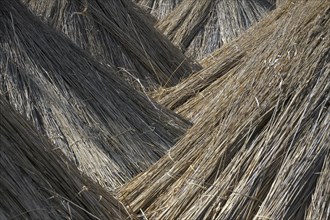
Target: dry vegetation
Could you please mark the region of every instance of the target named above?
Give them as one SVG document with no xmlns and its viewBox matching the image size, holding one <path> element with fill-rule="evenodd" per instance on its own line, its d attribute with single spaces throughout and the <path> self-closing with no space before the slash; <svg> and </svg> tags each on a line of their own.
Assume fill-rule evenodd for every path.
<svg viewBox="0 0 330 220">
<path fill-rule="evenodd" d="M 250 26 L 264 16 L 274 7 L 266 0 L 199 0 L 197 5 L 195 0 L 183 0 L 171 13 L 157 24 L 157 28 L 168 37 L 172 42 L 180 47 L 185 53 L 189 57 L 199 60 L 225 44 L 231 41 Z"/>
<path fill-rule="evenodd" d="M 88 52 L 100 62 L 117 68 L 116 74 L 127 80 L 131 85 L 140 90 L 152 90 L 160 86 L 172 86 L 177 84 L 179 80 L 186 77 L 194 70 L 199 69 L 199 66 L 188 59 L 164 37 L 157 32 L 147 17 L 129 0 L 96 0 L 92 1 L 80 0 L 76 1 L 70 0 L 21 0 L 26 5 L 46 23 L 67 35 L 76 44 L 83 49 Z"/>
<path fill-rule="evenodd" d="M 121 184 L 148 167 L 156 161 L 173 145 L 190 125 L 172 113 L 151 101 L 148 97 L 142 95 L 127 85 L 115 74 L 116 70 L 110 67 L 106 68 L 95 61 L 63 35 L 46 26 L 38 20 L 25 8 L 19 2 L 6 0 L 0 9 L 1 16 L 0 25 L 0 72 L 0 91 L 15 109 L 27 118 L 61 150 L 85 173 L 102 185 L 111 189 Z"/>
<path fill-rule="evenodd" d="M 128 219 L 137 217 L 143 219 L 252 219 L 256 220 L 295 219 L 330 220 L 330 30 L 330 2 L 326 0 L 305 1 L 299 0 L 204 0 L 200 1 L 182 0 L 132 0 L 156 18 L 142 12 L 131 0 L 43 0 L 0 0 L 0 187 L 0 219 Z M 199 60 L 200 65 L 188 59 L 152 26 L 155 19 L 161 19 L 156 27 L 164 31 L 187 54 Z M 268 15 L 244 33 L 239 34 L 266 14 Z M 150 93 L 157 103 L 146 95 Z M 117 200 L 108 191 L 116 194 Z"/>
<path fill-rule="evenodd" d="M 329 219 L 330 215 L 330 161 L 330 152 L 329 149 L 325 158 L 323 167 L 320 173 L 315 174 L 320 175 L 316 186 L 315 191 L 312 197 L 312 200 L 309 207 L 306 219 Z"/>
<path fill-rule="evenodd" d="M 129 219 L 128 214 L 123 206 L 118 202 L 107 192 L 99 186 L 89 180 L 86 176 L 82 176 L 75 167 L 60 154 L 56 153 L 53 147 L 46 138 L 41 135 L 23 118 L 16 113 L 2 97 L 0 97 L 0 116 L 1 120 L 0 127 L 0 167 L 1 173 L 0 190 L 1 194 L 0 205 L 0 219 L 94 219 Z"/>
<path fill-rule="evenodd" d="M 329 112 L 330 76 L 330 5 L 328 1 L 291 1 L 279 8 L 250 32 L 243 36 L 234 43 L 214 53 L 208 69 L 184 82 L 188 91 L 172 93 L 173 99 L 189 96 L 188 102 L 181 102 L 184 115 L 194 119 L 195 124 L 186 134 L 167 154 L 148 170 L 141 174 L 119 190 L 119 198 L 136 213 L 142 210 L 149 219 L 301 219 L 315 208 L 311 219 L 326 219 L 330 217 L 329 212 L 321 210 L 328 204 L 328 195 L 317 204 L 314 199 L 328 188 L 315 189 L 321 179 L 322 166 L 326 167 L 325 156 L 329 151 L 330 116 Z M 202 86 L 195 90 L 189 81 Z"/>
<path fill-rule="evenodd" d="M 157 19 L 160 20 L 170 13 L 182 0 L 132 0 L 136 3 L 144 10 L 152 15 Z"/>
</svg>

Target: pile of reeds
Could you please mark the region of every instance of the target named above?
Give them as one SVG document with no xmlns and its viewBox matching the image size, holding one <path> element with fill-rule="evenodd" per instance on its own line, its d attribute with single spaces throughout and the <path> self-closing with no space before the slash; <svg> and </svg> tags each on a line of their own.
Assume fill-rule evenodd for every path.
<svg viewBox="0 0 330 220">
<path fill-rule="evenodd" d="M 140 9 L 129 0 L 96 0 L 92 1 L 80 0 L 45 0 L 41 1 L 37 0 L 20 0 L 45 22 L 56 29 L 61 31 L 80 47 L 89 53 L 103 64 L 113 66 L 117 68 L 116 74 L 127 80 L 131 85 L 140 90 L 152 90 L 161 86 L 167 87 L 176 85 L 181 79 L 186 77 L 194 70 L 199 69 L 198 65 L 194 63 L 183 55 L 180 50 L 173 46 L 170 41 L 157 32 L 153 27 L 153 25 Z"/>
<path fill-rule="evenodd" d="M 209 63 L 208 71 L 193 80 L 205 83 L 194 92 L 193 87 L 188 87 L 188 93 L 179 95 L 183 98 L 190 97 L 189 101 L 184 104 L 187 114 L 194 118 L 195 124 L 186 134 L 168 153 L 149 169 L 135 178 L 119 190 L 119 197 L 134 213 L 141 213 L 149 219 L 301 219 L 307 216 L 317 219 L 328 219 L 330 215 L 328 205 L 329 194 L 324 195 L 329 189 L 328 185 L 323 185 L 323 179 L 329 177 L 327 160 L 330 148 L 330 116 L 329 112 L 330 94 L 330 4 L 327 0 L 311 1 L 303 1 L 296 0 L 284 4 L 252 30 L 233 44 L 216 52 Z M 177 102 L 178 106 L 183 103 Z"/>
<path fill-rule="evenodd" d="M 57 152 L 47 139 L 41 135 L 23 118 L 15 112 L 4 99 L 0 96 L 0 171 L 1 175 L 0 184 L 0 219 L 81 219 L 129 219 L 129 215 L 123 206 L 117 201 L 107 192 L 99 186 L 89 180 L 86 176 L 82 176 L 76 168 L 69 161 L 64 158 L 62 154 Z"/>
<path fill-rule="evenodd" d="M 330 161 L 330 151 L 328 151 L 325 159 L 324 160 L 324 164 L 322 169 L 320 173 L 316 173 L 320 176 L 317 183 L 314 194 L 313 193 L 312 199 L 307 215 L 306 219 L 329 219 L 330 215 Z"/>
<path fill-rule="evenodd" d="M 144 14 L 131 0 L 51 0 L 0 0 L 0 196 L 0 219 L 127 219 L 131 218 L 154 219 L 320 219 L 330 219 L 330 2 L 326 0 L 305 1 L 297 0 L 214 0 L 193 1 L 189 0 L 163 1 L 134 0 L 140 5 L 146 4 L 150 13 L 160 17 L 173 10 L 157 25 L 188 54 L 198 59 L 203 68 L 178 84 L 181 79 L 200 67 L 186 57 L 153 28 L 151 16 Z M 237 38 L 233 39 L 273 8 L 277 8 Z M 152 91 L 161 85 L 174 87 Z M 115 192 L 118 200 L 114 199 L 107 189 Z M 156 99 L 157 103 L 147 96 L 147 91 Z"/>
<path fill-rule="evenodd" d="M 178 45 L 187 56 L 199 60 L 225 44 L 231 41 L 235 38 L 243 31 L 253 24 L 270 11 L 274 6 L 266 0 L 202 0 L 197 2 L 193 0 L 183 0 L 171 13 L 157 24 L 157 28 L 169 38 L 174 44 Z"/>
<path fill-rule="evenodd" d="M 277 5 L 277 1 L 282 1 L 280 0 L 268 0 L 269 4 L 270 3 L 275 7 Z M 283 1 L 285 0 L 281 0 Z"/>
<path fill-rule="evenodd" d="M 226 79 L 228 73 L 235 71 L 239 68 L 245 72 L 248 65 L 252 66 L 247 70 L 252 71 L 255 66 L 262 67 L 262 64 L 252 61 L 261 55 L 265 58 L 261 61 L 265 64 L 274 65 L 283 56 L 281 51 L 288 50 L 291 54 L 293 49 L 287 49 L 279 42 L 277 45 L 278 48 L 272 48 L 272 42 L 277 41 L 278 37 L 283 39 L 283 27 L 287 30 L 291 24 L 282 27 L 276 27 L 287 22 L 283 19 L 279 21 L 275 15 L 279 17 L 281 12 L 288 10 L 285 4 L 282 9 L 279 9 L 277 13 L 263 19 L 259 24 L 249 29 L 238 38 L 231 43 L 226 45 L 200 61 L 201 65 L 205 68 L 194 74 L 176 86 L 167 89 L 161 88 L 153 93 L 152 97 L 159 103 L 187 118 L 193 121 L 200 116 L 201 112 L 209 101 L 205 96 L 208 92 L 207 88 L 213 84 L 218 79 L 222 80 Z M 264 47 L 260 46 L 259 54 L 255 49 L 262 41 Z M 279 55 L 266 55 L 267 50 Z M 290 40 L 290 32 L 285 32 L 289 38 Z M 300 30 L 296 30 L 295 34 L 298 35 Z"/>
<path fill-rule="evenodd" d="M 77 165 L 79 169 L 106 188 L 113 189 L 147 168 L 161 157 L 181 136 L 189 126 L 187 122 L 179 118 L 171 112 L 154 103 L 148 98 L 130 87 L 115 74 L 116 70 L 112 68 L 102 66 L 60 33 L 48 27 L 31 14 L 19 1 L 2 0 L 0 10 L 0 92 L 17 111 L 33 122 L 34 126 L 50 139 L 52 143 L 65 153 L 67 157 Z"/>
<path fill-rule="evenodd" d="M 288 1 L 289 0 L 271 0 L 275 2 L 276 2 L 276 6 L 278 7 L 282 4 Z"/>
<path fill-rule="evenodd" d="M 182 0 L 132 0 L 147 12 L 154 16 L 157 20 L 161 20 L 162 19 L 172 11 Z"/>
</svg>

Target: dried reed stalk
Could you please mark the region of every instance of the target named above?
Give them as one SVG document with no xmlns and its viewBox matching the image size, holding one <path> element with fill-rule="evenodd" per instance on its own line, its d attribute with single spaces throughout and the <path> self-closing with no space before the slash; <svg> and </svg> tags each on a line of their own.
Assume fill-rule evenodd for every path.
<svg viewBox="0 0 330 220">
<path fill-rule="evenodd" d="M 325 159 L 323 167 L 320 173 L 315 173 L 315 175 L 320 175 L 320 176 L 317 183 L 314 194 L 313 193 L 312 199 L 307 215 L 306 219 L 312 220 L 313 219 L 317 220 L 328 219 L 330 218 L 330 181 L 329 183 L 330 175 L 330 151 L 328 151 Z"/>
<path fill-rule="evenodd" d="M 178 45 L 187 56 L 199 60 L 225 44 L 231 41 L 250 26 L 266 14 L 274 7 L 266 0 L 202 0 L 197 2 L 193 0 L 183 0 L 171 13 L 157 24 L 157 28 L 169 38 L 174 44 Z"/>
<path fill-rule="evenodd" d="M 214 77 L 213 82 L 205 85 L 189 103 L 194 112 L 195 124 L 186 134 L 168 153 L 149 169 L 132 180 L 118 191 L 119 198 L 137 214 L 141 209 L 149 219 L 274 219 L 299 218 L 301 213 L 307 212 L 317 180 L 325 155 L 329 148 L 330 116 L 329 111 L 330 89 L 330 32 L 330 4 L 326 0 L 303 2 L 297 0 L 288 3 L 279 8 L 250 32 L 231 45 L 219 50 L 210 61 L 209 72 L 203 73 L 210 78 Z M 222 64 L 221 60 L 228 60 L 229 64 Z M 236 55 L 228 57 L 228 53 Z M 233 52 L 230 48 L 237 48 Z"/>
<path fill-rule="evenodd" d="M 136 3 L 143 9 L 147 12 L 154 16 L 157 20 L 161 20 L 162 19 L 172 11 L 182 0 L 132 0 Z"/>
<path fill-rule="evenodd" d="M 88 52 L 100 62 L 117 68 L 117 75 L 128 81 L 131 85 L 140 90 L 153 90 L 161 85 L 165 87 L 176 85 L 181 79 L 186 77 L 194 70 L 199 69 L 198 65 L 188 59 L 164 37 L 156 31 L 152 24 L 142 11 L 129 0 L 96 0 L 92 1 L 82 0 L 20 0 L 46 23 L 67 35 L 72 41 L 80 47 Z"/>
<path fill-rule="evenodd" d="M 0 91 L 15 108 L 28 119 L 61 150 L 85 173 L 103 186 L 112 189 L 123 183 L 155 162 L 176 142 L 189 126 L 187 122 L 179 118 L 171 112 L 152 102 L 149 98 L 130 87 L 115 74 L 116 70 L 110 67 L 104 67 L 94 60 L 62 34 L 46 26 L 35 17 L 18 1 L 3 0 L 0 10 Z"/>
<path fill-rule="evenodd" d="M 129 219 L 128 214 L 123 206 L 117 201 L 107 192 L 98 185 L 89 180 L 86 176 L 82 176 L 76 168 L 59 152 L 54 151 L 54 148 L 46 138 L 39 133 L 21 116 L 16 113 L 2 97 L 0 97 L 0 167 L 1 172 L 0 187 L 1 196 L 0 205 L 0 219 L 81 219 Z"/>
</svg>

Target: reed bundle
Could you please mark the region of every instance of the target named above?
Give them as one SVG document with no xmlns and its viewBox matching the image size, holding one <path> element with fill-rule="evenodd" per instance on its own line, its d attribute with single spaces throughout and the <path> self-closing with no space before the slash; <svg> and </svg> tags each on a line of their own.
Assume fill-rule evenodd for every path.
<svg viewBox="0 0 330 220">
<path fill-rule="evenodd" d="M 183 55 L 180 50 L 173 46 L 171 42 L 156 31 L 152 24 L 142 11 L 129 0 L 97 0 L 93 1 L 81 0 L 20 0 L 46 23 L 58 30 L 62 31 L 66 35 L 77 45 L 88 52 L 102 64 L 113 66 L 117 68 L 116 73 L 128 81 L 131 85 L 140 90 L 153 90 L 161 85 L 165 87 L 176 85 L 181 79 L 186 77 L 194 70 L 199 69 L 199 67 Z"/>
<path fill-rule="evenodd" d="M 67 160 L 63 156 L 60 152 L 56 152 L 48 140 L 39 133 L 22 117 L 16 113 L 2 97 L 0 97 L 0 167 L 1 172 L 0 187 L 1 200 L 0 201 L 0 219 L 44 219 L 42 220 L 54 219 L 129 219 L 129 216 L 124 207 L 107 192 L 98 185 L 89 180 L 86 176 L 82 176 L 76 168 Z"/>
<path fill-rule="evenodd" d="M 320 175 L 320 176 L 317 183 L 315 191 L 312 197 L 312 199 L 307 215 L 307 219 L 330 219 L 330 181 L 329 183 L 330 175 L 330 151 L 328 151 L 326 156 L 322 170 L 320 173 L 315 173 L 316 175 Z"/>
<path fill-rule="evenodd" d="M 274 45 L 270 44 L 280 39 L 284 39 L 282 35 L 284 32 L 289 39 L 291 35 L 288 29 L 295 31 L 292 35 L 299 35 L 301 30 L 294 27 L 286 26 L 276 26 L 286 24 L 285 20 L 287 15 L 281 15 L 288 9 L 286 5 L 279 9 L 278 8 L 277 13 L 270 15 L 263 19 L 256 25 L 248 30 L 231 43 L 224 46 L 203 59 L 200 62 L 204 68 L 200 71 L 192 75 L 176 86 L 169 88 L 162 88 L 150 94 L 157 102 L 166 107 L 193 121 L 195 121 L 199 116 L 209 100 L 205 98 L 209 90 L 207 88 L 217 81 L 225 80 L 228 73 L 239 71 L 253 71 L 253 67 L 260 70 L 266 64 L 273 65 L 281 58 L 286 50 L 292 53 L 292 49 L 288 48 L 281 44 L 282 42 L 277 43 L 277 48 L 269 49 Z M 260 56 L 264 56 L 262 63 L 254 62 L 254 59 L 258 60 Z M 259 43 L 263 42 L 263 46 L 260 46 L 260 51 L 255 51 Z M 262 52 L 265 50 L 272 51 L 270 55 Z M 302 25 L 300 24 L 292 24 L 295 25 Z M 282 27 L 285 27 L 284 31 Z M 273 55 L 277 53 L 279 55 Z"/>
<path fill-rule="evenodd" d="M 147 12 L 154 16 L 157 20 L 161 20 L 162 19 L 172 11 L 174 10 L 174 8 L 183 0 L 132 0 Z"/>
<path fill-rule="evenodd" d="M 2 0 L 0 10 L 0 91 L 15 109 L 29 120 L 60 149 L 65 153 L 67 157 L 77 165 L 79 169 L 108 189 L 113 189 L 148 167 L 156 161 L 176 142 L 190 125 L 172 113 L 152 102 L 149 98 L 130 87 L 115 74 L 116 70 L 110 67 L 104 67 L 94 60 L 62 34 L 42 23 L 35 17 L 18 1 Z"/>
<path fill-rule="evenodd" d="M 321 169 L 327 166 L 325 156 L 329 152 L 330 116 L 329 112 L 330 94 L 330 2 L 323 0 L 302 2 L 298 0 L 288 2 L 277 9 L 266 19 L 244 36 L 231 45 L 216 52 L 210 62 L 209 72 L 203 73 L 213 79 L 189 102 L 194 110 L 195 123 L 185 135 L 169 152 L 150 168 L 122 187 L 118 192 L 119 197 L 127 207 L 152 219 L 301 219 L 315 207 L 323 207 L 328 203 L 320 198 L 318 205 L 315 200 L 319 194 L 327 190 L 326 186 L 321 186 L 316 182 L 322 182 Z M 325 210 L 320 217 L 329 216 Z"/>
<path fill-rule="evenodd" d="M 193 0 L 183 0 L 170 14 L 159 22 L 156 27 L 163 33 L 188 56 L 195 59 L 199 60 L 225 44 L 231 41 L 235 38 L 242 32 L 269 12 L 274 7 L 266 0 L 202 0 L 197 2 Z"/>
</svg>

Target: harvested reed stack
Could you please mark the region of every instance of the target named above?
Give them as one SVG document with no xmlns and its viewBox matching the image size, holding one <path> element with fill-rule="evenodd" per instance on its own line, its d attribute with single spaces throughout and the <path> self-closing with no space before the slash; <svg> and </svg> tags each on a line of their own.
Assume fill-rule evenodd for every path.
<svg viewBox="0 0 330 220">
<path fill-rule="evenodd" d="M 218 60 L 228 59 L 221 56 L 228 56 L 229 52 L 223 49 L 219 51 L 210 70 L 214 70 L 213 74 L 220 77 L 202 91 L 195 100 L 205 107 L 196 118 L 194 125 L 178 143 L 161 159 L 149 169 L 132 180 L 118 191 L 119 198 L 135 212 L 142 211 L 150 219 L 274 219 L 300 218 L 300 213 L 307 213 L 313 192 L 320 190 L 315 188 L 326 153 L 329 149 L 330 118 L 329 110 L 330 92 L 330 32 L 330 4 L 327 0 L 303 2 L 296 0 L 280 7 L 253 30 L 259 34 L 249 35 L 251 39 L 241 38 L 231 47 L 236 48 L 237 56 L 230 56 L 239 63 L 225 64 L 217 64 Z M 244 47 L 245 42 L 250 42 L 249 47 Z M 222 78 L 219 72 L 224 72 Z"/>
<path fill-rule="evenodd" d="M 89 180 L 86 176 L 82 176 L 78 171 L 68 160 L 64 159 L 62 153 L 56 153 L 53 147 L 46 138 L 37 132 L 34 128 L 12 109 L 4 99 L 0 97 L 0 166 L 1 170 L 0 189 L 1 194 L 0 207 L 0 218 L 3 219 L 106 219 L 128 219 L 128 215 L 124 207 L 107 192 L 98 185 Z"/>
<path fill-rule="evenodd" d="M 203 0 L 197 2 L 193 0 L 183 0 L 170 14 L 158 23 L 157 28 L 172 40 L 172 42 L 180 47 L 185 53 L 188 56 L 199 60 L 238 36 L 243 31 L 257 21 L 272 9 L 272 5 L 266 0 Z"/>
<path fill-rule="evenodd" d="M 275 42 L 283 33 L 283 29 L 275 27 L 286 21 L 277 21 L 277 16 L 281 16 L 279 11 L 277 15 L 272 15 L 272 19 L 267 17 L 258 24 L 248 30 L 230 44 L 226 45 L 200 61 L 201 64 L 204 68 L 185 80 L 177 86 L 165 89 L 160 89 L 152 94 L 153 98 L 159 103 L 187 118 L 194 122 L 201 114 L 203 110 L 209 101 L 208 99 L 204 98 L 209 90 L 207 88 L 220 78 L 224 79 L 225 81 L 227 73 L 232 72 L 238 68 L 242 71 L 252 71 L 252 68 L 245 68 L 248 64 L 253 63 L 253 59 L 257 59 L 258 54 L 254 50 L 258 44 L 257 42 Z M 278 50 L 275 51 L 278 55 L 266 57 L 265 55 L 263 62 L 264 64 L 275 65 L 280 59 L 285 48 L 279 43 Z M 259 69 L 264 66 L 258 63 L 255 63 Z M 284 4 L 284 8 L 279 10 L 285 12 L 286 8 Z M 296 30 L 296 34 L 299 34 L 300 29 Z M 286 36 L 290 37 L 289 32 Z M 271 43 L 268 47 L 272 47 Z"/>
<path fill-rule="evenodd" d="M 147 12 L 154 16 L 156 19 L 160 20 L 162 19 L 172 11 L 182 0 L 132 0 L 135 2 L 143 9 Z"/>
<path fill-rule="evenodd" d="M 85 173 L 102 185 L 111 189 L 121 184 L 149 166 L 159 159 L 178 139 L 190 125 L 172 113 L 155 104 L 148 98 L 138 93 L 114 74 L 116 70 L 102 66 L 63 35 L 45 25 L 36 18 L 18 1 L 2 0 L 0 11 L 0 91 L 10 103 L 16 109 L 27 118 L 60 149 Z"/>
<path fill-rule="evenodd" d="M 312 199 L 307 215 L 307 219 L 313 219 L 317 220 L 326 219 L 330 219 L 330 181 L 329 183 L 330 175 L 330 151 L 328 151 L 324 163 L 322 170 L 319 174 L 318 172 L 317 175 L 320 175 L 316 188 L 316 189 L 312 197 Z"/>
<path fill-rule="evenodd" d="M 277 6 L 276 5 L 277 0 L 269 0 L 267 1 L 272 4 L 273 6 Z M 281 0 L 278 0 L 279 1 Z"/>
<path fill-rule="evenodd" d="M 76 1 L 72 0 L 21 0 L 26 5 L 46 23 L 63 32 L 80 47 L 87 51 L 94 57 L 103 64 L 114 66 L 118 69 L 117 73 L 127 80 L 132 85 L 140 90 L 152 90 L 159 87 L 160 85 L 165 87 L 177 84 L 179 80 L 188 76 L 191 72 L 199 67 L 183 55 L 180 50 L 173 46 L 170 41 L 157 32 L 153 26 L 143 14 L 145 14 L 129 0 L 98 0 L 92 1 L 80 0 Z"/>
<path fill-rule="evenodd" d="M 287 1 L 288 0 L 276 0 L 276 6 L 279 6 Z"/>
</svg>

